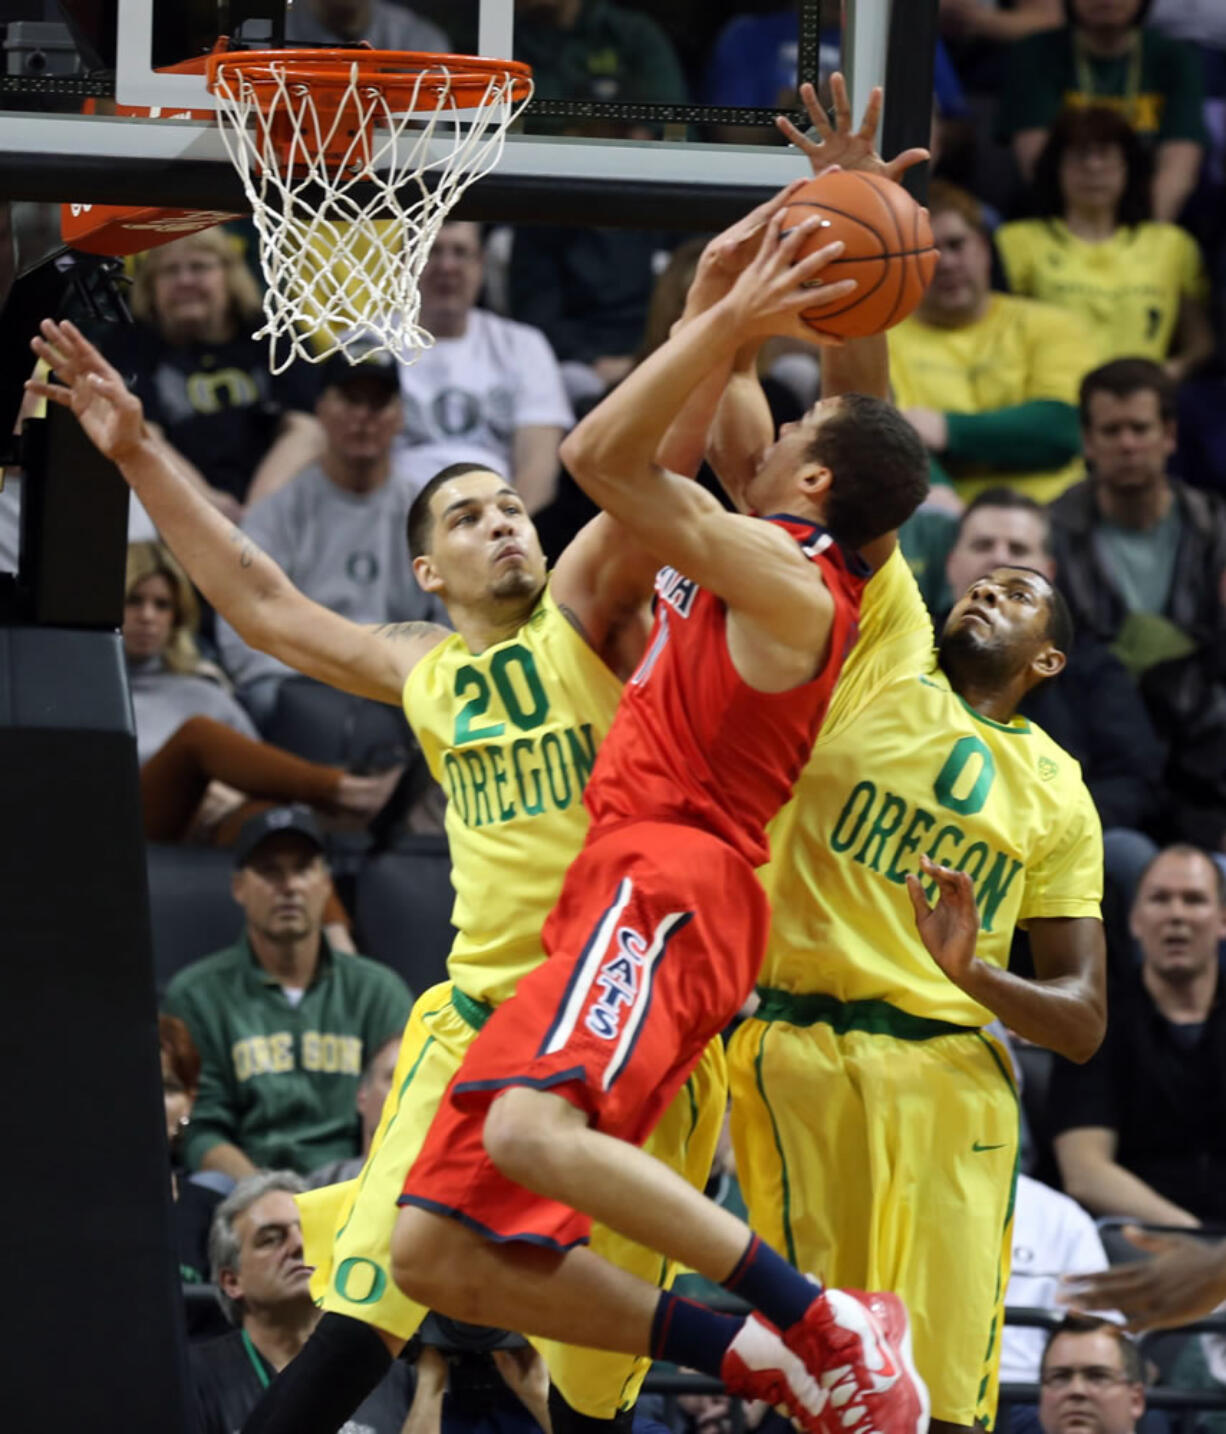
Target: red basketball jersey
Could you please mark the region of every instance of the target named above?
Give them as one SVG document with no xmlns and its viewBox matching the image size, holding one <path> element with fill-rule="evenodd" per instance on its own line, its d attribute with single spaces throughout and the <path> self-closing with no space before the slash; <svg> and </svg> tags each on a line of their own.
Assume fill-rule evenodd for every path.
<svg viewBox="0 0 1226 1434">
<path fill-rule="evenodd" d="M 846 655 L 856 639 L 862 591 L 871 571 L 861 559 L 844 551 L 821 526 L 783 514 L 765 518 L 788 531 L 818 567 L 835 603 L 826 663 L 810 682 L 782 693 L 765 693 L 748 686 L 735 670 L 726 642 L 726 604 L 671 568 L 665 566 L 657 576 L 655 624 L 645 654 L 624 690 L 612 727 L 602 746 L 584 797 L 592 817 L 591 840 L 605 827 L 630 820 L 676 822 L 701 827 L 729 843 L 756 867 L 770 856 L 765 826 L 787 799 L 809 756 Z"/>
</svg>

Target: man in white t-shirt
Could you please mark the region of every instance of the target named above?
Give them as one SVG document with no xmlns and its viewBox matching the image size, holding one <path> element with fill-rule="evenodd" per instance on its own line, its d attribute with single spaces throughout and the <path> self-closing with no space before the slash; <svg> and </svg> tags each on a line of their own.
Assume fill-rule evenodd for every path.
<svg viewBox="0 0 1226 1434">
<path fill-rule="evenodd" d="M 248 510 L 241 528 L 283 568 L 297 588 L 324 606 L 358 623 L 418 621 L 449 622 L 437 600 L 420 590 L 412 571 L 404 532 L 414 489 L 404 475 L 393 470 L 392 447 L 400 422 L 398 362 L 388 355 L 371 355 L 355 366 L 338 354 L 325 367 L 325 385 L 315 409 L 326 439 L 321 459 L 301 471 L 283 487 Z M 217 636 L 222 661 L 258 725 L 270 717 L 281 681 L 295 673 L 277 660 L 247 645 L 227 622 L 218 617 Z"/>
<path fill-rule="evenodd" d="M 465 221 L 443 225 L 420 280 L 422 325 L 435 337 L 435 344 L 414 363 L 400 368 L 405 424 L 398 463 L 417 489 L 449 463 L 470 461 L 486 464 L 513 481 L 530 513 L 539 511 L 553 498 L 558 474 L 558 446 L 574 420 L 557 361 L 547 340 L 539 330 L 475 307 L 485 274 L 479 226 Z"/>
<path fill-rule="evenodd" d="M 1095 1222 L 1075 1200 L 1024 1174 L 1018 1176 L 1012 1242 L 1012 1267 L 1006 1294 L 1006 1306 L 1060 1310 L 1056 1295 L 1063 1275 L 1097 1272 L 1107 1268 L 1107 1259 Z M 1005 1326 L 1002 1341 L 1000 1382 L 1036 1382 L 1047 1337 L 1045 1330 Z"/>
</svg>

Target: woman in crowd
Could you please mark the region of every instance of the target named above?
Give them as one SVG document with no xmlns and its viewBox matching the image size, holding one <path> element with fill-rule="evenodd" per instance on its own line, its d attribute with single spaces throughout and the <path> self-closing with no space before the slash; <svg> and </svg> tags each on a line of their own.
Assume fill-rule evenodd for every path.
<svg viewBox="0 0 1226 1434">
<path fill-rule="evenodd" d="M 1074 310 L 1097 340 L 1099 362 L 1140 355 L 1163 363 L 1177 382 L 1212 355 L 1214 344 L 1207 308 L 1208 286 L 1203 260 L 1195 240 L 1179 226 L 1150 220 L 1150 162 L 1134 130 L 1111 109 L 1099 106 L 1065 111 L 1057 121 L 1038 160 L 1033 186 L 1035 218 L 1008 223 L 997 230 L 996 243 L 1009 291 Z"/>
<path fill-rule="evenodd" d="M 312 763 L 259 740 L 248 716 L 200 657 L 193 638 L 199 609 L 192 585 L 170 553 L 158 543 L 130 544 L 126 573 L 123 641 L 136 727 L 144 830 L 148 841 L 173 842 L 191 838 L 220 846 L 230 846 L 244 822 L 269 805 L 297 800 L 317 807 L 324 815 L 357 823 L 370 820 L 381 810 L 399 780 L 400 768 L 372 776 L 353 776 L 339 768 Z"/>
<path fill-rule="evenodd" d="M 185 1283 L 207 1282 L 209 1276 L 208 1235 L 213 1211 L 222 1198 L 220 1191 L 189 1179 L 182 1166 L 180 1148 L 183 1135 L 189 1123 L 199 1084 L 201 1061 L 186 1025 L 176 1017 L 159 1013 L 158 1028 L 168 1147 L 171 1161 L 171 1190 L 174 1203 L 173 1221 L 180 1276 Z"/>
</svg>

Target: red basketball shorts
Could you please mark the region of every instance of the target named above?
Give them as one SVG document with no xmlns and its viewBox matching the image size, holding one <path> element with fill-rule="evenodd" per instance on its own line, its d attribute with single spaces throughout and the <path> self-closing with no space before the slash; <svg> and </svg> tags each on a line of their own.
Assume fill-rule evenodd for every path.
<svg viewBox="0 0 1226 1434">
<path fill-rule="evenodd" d="M 571 866 L 558 901 L 541 934 L 548 957 L 491 1016 L 461 1064 L 406 1181 L 400 1201 L 454 1217 L 496 1240 L 518 1239 L 561 1249 L 587 1240 L 590 1217 L 518 1186 L 501 1174 L 485 1153 L 481 1132 L 489 1105 L 501 1090 L 514 1086 L 554 1090 L 585 1112 L 592 1127 L 640 1145 L 690 1074 L 708 1042 L 725 1028 L 752 990 L 765 952 L 770 907 L 749 863 L 728 845 L 702 830 L 674 824 L 632 822 L 591 840 Z"/>
</svg>

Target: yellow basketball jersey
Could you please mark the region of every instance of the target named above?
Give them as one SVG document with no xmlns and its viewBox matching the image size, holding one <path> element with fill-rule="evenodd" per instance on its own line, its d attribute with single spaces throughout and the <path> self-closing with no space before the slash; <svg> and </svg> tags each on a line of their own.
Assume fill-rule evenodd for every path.
<svg viewBox="0 0 1226 1434">
<path fill-rule="evenodd" d="M 1076 405 L 1081 377 L 1095 365 L 1095 346 L 1075 317 L 1053 306 L 1002 294 L 991 294 L 984 317 L 962 328 L 944 328 L 924 322 L 915 314 L 888 332 L 891 377 L 896 401 L 901 409 L 920 406 L 957 414 L 975 414 L 1037 400 L 1053 400 Z M 951 469 L 959 495 L 967 501 L 978 491 L 1004 482 L 1041 502 L 1049 501 L 1084 475 L 1079 458 L 1059 469 L 1032 473 L 968 467 Z"/>
<path fill-rule="evenodd" d="M 771 936 L 760 984 L 795 993 L 822 993 L 843 1001 L 879 1000 L 917 1016 L 974 1026 L 989 1022 L 991 1014 L 947 980 L 924 948 L 915 926 L 904 874 L 918 870 L 920 854 L 969 873 L 974 884 L 981 923 L 978 956 L 1007 967 L 1014 926 L 1035 917 L 1098 916 L 1102 877 L 1101 830 L 1077 763 L 1036 726 L 1020 716 L 1005 726 L 976 713 L 954 692 L 932 655 L 931 630 L 914 582 L 900 558 L 867 585 L 860 642 L 849 657 L 828 717 L 792 800 L 777 817 L 770 832 L 774 859 L 761 875 L 773 907 Z"/>
<path fill-rule="evenodd" d="M 1183 297 L 1204 301 L 1209 285 L 1196 239 L 1174 224 L 1148 223 L 1120 228 L 1107 241 L 1090 243 L 1072 234 L 1063 220 L 1024 220 L 1005 224 L 997 231 L 996 242 L 1011 292 L 1060 306 L 1081 320 L 1096 344 L 1098 363 L 1124 356 L 1144 356 L 1160 362 L 1168 355 Z"/>
<path fill-rule="evenodd" d="M 558 896 L 566 870 L 587 835 L 588 817 L 581 798 L 600 743 L 608 731 L 622 689 L 619 681 L 564 617 L 547 586 L 532 614 L 515 636 L 474 655 L 456 634 L 415 665 L 404 686 L 404 709 L 433 773 L 447 794 L 446 829 L 450 843 L 456 936 L 448 962 L 451 978 L 466 996 L 497 1005 L 542 958 L 541 927 Z"/>
</svg>

